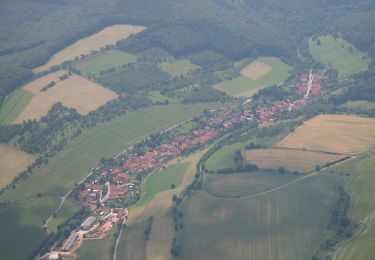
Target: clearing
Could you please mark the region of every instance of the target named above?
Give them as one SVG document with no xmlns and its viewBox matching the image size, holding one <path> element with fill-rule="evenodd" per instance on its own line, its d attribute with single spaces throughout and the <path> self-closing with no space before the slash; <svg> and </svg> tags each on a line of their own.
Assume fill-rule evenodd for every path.
<svg viewBox="0 0 375 260">
<path fill-rule="evenodd" d="M 371 149 L 375 144 L 375 119 L 350 115 L 334 115 L 329 114 L 325 115 L 319 115 L 309 120 L 299 127 L 292 133 L 281 141 L 278 145 L 278 147 L 302 149 L 317 151 L 329 152 L 345 154 L 356 154 Z"/>
<path fill-rule="evenodd" d="M 271 66 L 264 62 L 258 59 L 254 61 L 241 70 L 241 75 L 242 75 L 249 78 L 253 80 L 256 80 L 262 76 L 268 73 L 272 68 Z"/>
<path fill-rule="evenodd" d="M 47 114 L 52 105 L 60 101 L 64 106 L 76 109 L 78 113 L 85 115 L 112 100 L 118 97 L 114 92 L 103 87 L 95 83 L 77 75 L 73 74 L 64 80 L 60 80 L 59 77 L 69 72 L 65 71 L 57 71 L 32 82 L 23 87 L 24 90 L 34 94 L 34 96 L 24 109 L 13 122 L 17 123 L 21 123 L 25 120 L 32 119 L 38 119 Z M 43 87 L 53 81 L 57 84 L 49 88 L 45 91 L 42 91 Z"/>
<path fill-rule="evenodd" d="M 35 94 L 29 92 L 22 89 L 17 89 L 9 95 L 5 100 L 0 109 L 0 124 L 11 124 L 17 117 L 25 108 L 33 97 L 34 95 Z"/>
<path fill-rule="evenodd" d="M 330 154 L 325 153 L 321 152 L 305 151 L 288 149 L 255 149 L 253 150 L 245 150 L 243 153 L 248 163 L 255 164 L 260 168 L 267 169 L 277 169 L 280 167 L 282 167 L 289 171 L 293 171 L 306 172 L 313 170 L 316 165 L 322 165 L 328 162 L 337 160 L 343 157 L 342 155 Z"/>
<path fill-rule="evenodd" d="M 118 40 L 126 38 L 133 34 L 136 34 L 143 31 L 146 28 L 142 26 L 128 25 L 113 25 L 102 30 L 90 36 L 77 41 L 73 44 L 65 48 L 57 53 L 44 65 L 34 69 L 33 72 L 39 72 L 47 70 L 54 65 L 58 65 L 65 61 L 69 60 L 73 60 L 81 55 L 85 55 L 89 54 L 93 51 L 99 51 L 101 47 L 105 47 L 106 45 L 110 45 L 115 44 Z"/>
<path fill-rule="evenodd" d="M 13 179 L 17 176 L 23 171 L 26 170 L 27 166 L 31 165 L 36 158 L 33 156 L 17 149 L 13 147 L 4 144 L 0 144 L 0 188 L 1 188 L 12 182 Z"/>
<path fill-rule="evenodd" d="M 201 67 L 192 63 L 187 59 L 180 59 L 182 60 L 171 61 L 160 64 L 160 69 L 168 73 L 172 76 L 176 77 L 188 75 L 187 74 Z"/>
<path fill-rule="evenodd" d="M 313 58 L 327 66 L 332 67 L 338 71 L 340 76 L 343 77 L 362 71 L 367 69 L 370 59 L 367 54 L 362 52 L 358 50 L 351 44 L 344 40 L 340 38 L 335 39 L 334 37 L 330 36 L 323 36 L 314 41 L 310 38 L 308 42 L 309 44 L 309 50 Z M 319 46 L 318 41 L 321 41 Z"/>
</svg>

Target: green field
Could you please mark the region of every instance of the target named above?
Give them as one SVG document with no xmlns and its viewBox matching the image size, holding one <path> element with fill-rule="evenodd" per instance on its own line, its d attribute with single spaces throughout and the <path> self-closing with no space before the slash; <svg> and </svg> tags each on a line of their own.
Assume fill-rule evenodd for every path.
<svg viewBox="0 0 375 260">
<path fill-rule="evenodd" d="M 309 49 L 311 54 L 313 58 L 327 66 L 331 66 L 338 71 L 340 76 L 343 77 L 362 71 L 367 69 L 370 59 L 366 54 L 358 50 L 351 44 L 344 40 L 340 38 L 335 39 L 331 36 L 323 36 L 319 38 L 321 43 L 322 44 L 318 45 L 317 41 L 313 41 L 310 37 L 309 42 Z"/>
<path fill-rule="evenodd" d="M 183 76 L 188 74 L 188 72 L 193 71 L 199 68 L 200 67 L 192 63 L 187 59 L 182 59 L 180 60 L 173 61 L 167 62 L 163 62 L 165 63 L 160 64 L 160 68 L 164 71 L 170 74 L 171 76 L 178 77 L 183 75 Z"/>
<path fill-rule="evenodd" d="M 8 96 L 0 108 L 0 124 L 11 124 L 23 110 L 27 105 L 30 101 L 34 95 L 33 93 L 26 91 L 22 89 L 18 89 Z"/>
<path fill-rule="evenodd" d="M 322 175 L 302 180 L 286 188 L 265 194 L 255 198 L 225 199 L 211 196 L 203 191 L 194 191 L 184 202 L 182 206 L 184 228 L 177 235 L 178 245 L 182 247 L 182 259 L 293 259 L 311 259 L 312 254 L 320 239 L 330 218 L 330 210 L 337 197 L 336 190 L 339 181 L 338 177 L 331 175 Z"/>
<path fill-rule="evenodd" d="M 342 260 L 351 259 L 373 259 L 375 255 L 375 250 L 374 246 L 375 242 L 375 176 L 374 172 L 375 164 L 375 159 L 373 155 L 363 157 L 351 162 L 350 164 L 336 170 L 338 172 L 348 172 L 353 174 L 354 176 L 353 180 L 348 187 L 348 190 L 351 196 L 351 207 L 349 213 L 350 216 L 354 221 L 362 223 L 362 229 L 360 233 L 356 235 L 343 246 L 339 251 L 336 259 Z"/>
<path fill-rule="evenodd" d="M 244 96 L 249 97 L 257 92 L 260 88 L 275 85 L 282 83 L 287 79 L 289 71 L 292 70 L 290 66 L 284 63 L 279 59 L 271 57 L 260 57 L 259 60 L 269 65 L 272 68 L 269 72 L 257 79 L 253 80 L 244 76 L 240 76 L 234 79 L 230 80 L 224 81 L 215 86 L 215 88 L 228 94 L 232 96 Z"/>
<path fill-rule="evenodd" d="M 108 260 L 112 259 L 111 254 L 111 249 L 115 242 L 115 241 L 113 236 L 116 230 L 116 227 L 113 227 L 108 233 L 105 238 L 98 240 L 85 240 L 82 245 L 79 249 L 77 253 L 77 259 L 84 260 L 88 259 L 93 260 Z"/>
<path fill-rule="evenodd" d="M 10 208 L 0 209 L 0 218 L 3 224 L 1 228 L 0 244 L 1 259 L 26 259 L 48 235 L 43 229 L 43 220 L 46 220 L 53 212 L 56 206 L 58 200 L 54 198 L 45 198 L 24 203 Z"/>
<path fill-rule="evenodd" d="M 234 158 L 235 152 L 238 149 L 243 149 L 245 145 L 244 143 L 234 143 L 236 144 L 232 144 L 224 146 L 217 151 L 207 160 L 205 164 L 207 169 L 210 170 L 216 170 L 224 168 L 235 168 L 235 162 Z"/>
<path fill-rule="evenodd" d="M 75 67 L 81 70 L 83 76 L 87 77 L 94 75 L 98 76 L 101 71 L 107 70 L 111 68 L 117 68 L 122 66 L 122 65 L 135 62 L 137 59 L 136 57 L 125 52 L 120 51 L 116 50 L 108 50 L 110 51 L 105 51 L 89 57 L 79 62 Z"/>
<path fill-rule="evenodd" d="M 182 163 L 180 164 L 174 164 L 169 166 L 165 169 L 156 170 L 151 173 L 147 178 L 144 183 L 143 188 L 144 193 L 141 199 L 137 202 L 135 206 L 141 206 L 146 204 L 150 202 L 154 198 L 157 193 L 167 190 L 171 189 L 171 185 L 173 184 L 177 187 L 180 185 L 184 175 L 188 167 L 188 163 Z"/>
<path fill-rule="evenodd" d="M 149 91 L 145 92 L 139 92 L 138 95 L 140 96 L 144 96 L 150 99 L 153 103 L 154 104 L 158 102 L 165 103 L 166 100 L 168 100 L 169 104 L 177 103 L 177 99 L 173 98 L 174 97 L 169 97 L 162 94 L 158 91 Z"/>
<path fill-rule="evenodd" d="M 141 224 L 136 224 L 125 228 L 121 237 L 120 240 L 117 252 L 117 259 L 129 259 L 146 260 L 147 258 L 146 246 L 147 244 L 144 238 L 144 233 L 147 223 L 139 223 Z"/>
<path fill-rule="evenodd" d="M 375 104 L 374 102 L 364 101 L 350 101 L 340 106 L 346 108 L 360 112 L 370 111 L 371 110 L 375 110 Z"/>
<path fill-rule="evenodd" d="M 66 200 L 62 207 L 56 215 L 56 217 L 51 218 L 48 224 L 48 230 L 51 232 L 56 232 L 59 225 L 63 223 L 68 219 L 73 216 L 73 214 L 77 212 L 80 208 L 77 204 L 70 200 Z"/>
</svg>

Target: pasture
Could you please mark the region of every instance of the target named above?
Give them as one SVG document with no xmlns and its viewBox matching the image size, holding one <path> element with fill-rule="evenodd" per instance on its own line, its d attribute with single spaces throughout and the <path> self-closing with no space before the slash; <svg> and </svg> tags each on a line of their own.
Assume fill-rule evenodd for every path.
<svg viewBox="0 0 375 260">
<path fill-rule="evenodd" d="M 118 68 L 124 65 L 131 63 L 136 62 L 137 58 L 130 54 L 117 50 L 108 50 L 110 51 L 105 51 L 89 57 L 83 60 L 78 62 L 74 67 L 80 70 L 84 77 L 99 76 L 101 71 L 105 71 L 112 68 Z"/>
<path fill-rule="evenodd" d="M 226 145 L 222 147 L 211 156 L 209 157 L 205 163 L 207 169 L 210 170 L 216 170 L 224 168 L 235 168 L 235 161 L 234 157 L 236 149 L 243 149 L 245 145 L 244 143 L 236 143 L 234 144 Z"/>
<path fill-rule="evenodd" d="M 11 124 L 17 117 L 25 108 L 33 97 L 34 95 L 35 94 L 29 92 L 22 89 L 17 89 L 13 92 L 7 97 L 0 108 L 0 124 Z"/>
<path fill-rule="evenodd" d="M 274 85 L 278 85 L 284 82 L 287 78 L 291 67 L 283 62 L 279 59 L 272 57 L 261 57 L 255 61 L 254 61 L 240 71 L 242 75 L 234 79 L 230 80 L 224 81 L 213 87 L 228 94 L 229 95 L 237 97 L 250 97 L 256 93 L 261 88 L 270 86 Z"/>
<path fill-rule="evenodd" d="M 340 106 L 342 107 L 357 111 L 362 112 L 373 110 L 375 110 L 375 103 L 367 101 L 361 100 L 357 101 L 350 101 Z"/>
<path fill-rule="evenodd" d="M 110 45 L 115 44 L 118 40 L 126 38 L 133 34 L 137 34 L 146 28 L 142 26 L 126 25 L 113 25 L 102 30 L 88 37 L 79 40 L 55 54 L 51 58 L 46 64 L 37 68 L 32 71 L 39 72 L 47 70 L 54 65 L 58 65 L 65 61 L 69 60 L 73 60 L 81 55 L 85 55 L 89 54 L 93 51 L 99 51 L 101 47 L 105 47 L 106 45 Z"/>
<path fill-rule="evenodd" d="M 85 115 L 117 97 L 115 93 L 93 82 L 74 74 L 64 80 L 60 80 L 59 77 L 67 73 L 66 71 L 58 71 L 36 80 L 26 85 L 23 89 L 34 94 L 34 96 L 23 110 L 14 121 L 17 124 L 29 119 L 38 119 L 47 114 L 52 105 L 60 101 L 64 106 L 76 109 L 78 113 Z M 57 84 L 45 91 L 41 90 L 52 80 Z"/>
<path fill-rule="evenodd" d="M 160 69 L 168 73 L 172 76 L 176 77 L 188 75 L 187 74 L 201 67 L 192 63 L 187 59 L 180 59 L 182 60 L 171 61 L 165 62 L 160 64 Z"/>
<path fill-rule="evenodd" d="M 253 150 L 245 150 L 243 153 L 248 163 L 257 165 L 259 168 L 268 169 L 276 169 L 276 170 L 280 167 L 282 167 L 289 171 L 293 171 L 306 172 L 314 169 L 315 165 L 322 165 L 328 162 L 337 160 L 343 157 L 342 155 L 330 154 L 319 152 L 306 151 L 287 149 L 255 149 Z"/>
<path fill-rule="evenodd" d="M 299 259 L 309 259 L 321 237 L 330 218 L 330 210 L 336 198 L 337 177 L 328 175 L 321 175 L 302 180 L 284 189 L 279 190 L 254 198 L 223 199 L 214 197 L 203 191 L 196 191 L 184 201 L 182 207 L 184 228 L 177 235 L 178 245 L 182 247 L 182 259 Z"/>
<path fill-rule="evenodd" d="M 139 223 L 141 224 L 136 224 L 125 228 L 119 242 L 117 253 L 117 259 L 134 259 L 145 260 L 147 259 L 146 248 L 146 241 L 144 238 L 144 232 L 146 227 L 146 223 Z"/>
<path fill-rule="evenodd" d="M 302 149 L 318 151 L 331 152 L 345 154 L 357 154 L 371 149 L 375 144 L 375 119 L 350 115 L 319 115 L 309 120 L 299 127 L 292 133 L 281 141 L 277 147 Z"/>
<path fill-rule="evenodd" d="M 112 258 L 111 253 L 111 249 L 114 244 L 114 242 L 115 238 L 113 236 L 116 230 L 116 227 L 113 227 L 103 239 L 97 240 L 93 239 L 89 240 L 84 240 L 82 245 L 77 251 L 77 257 L 76 259 L 80 260 L 84 260 L 88 259 L 93 260 L 111 260 Z"/>
<path fill-rule="evenodd" d="M 0 188 L 1 188 L 12 182 L 13 179 L 17 176 L 23 171 L 26 170 L 27 166 L 31 165 L 36 158 L 33 156 L 15 148 L 4 144 L 0 144 Z"/>
<path fill-rule="evenodd" d="M 74 215 L 80 208 L 79 204 L 78 206 L 74 201 L 67 199 L 61 208 L 56 215 L 56 217 L 51 218 L 49 222 L 47 227 L 50 232 L 56 232 L 58 228 L 58 226 L 65 222 L 68 219 Z"/>
<path fill-rule="evenodd" d="M 341 77 L 344 77 L 367 69 L 370 59 L 367 54 L 362 52 L 358 50 L 351 44 L 344 40 L 340 38 L 335 39 L 331 36 L 323 36 L 318 38 L 320 41 L 320 45 L 318 44 L 318 40 L 314 41 L 310 38 L 308 42 L 309 46 L 309 50 L 314 59 L 320 62 L 329 67 L 336 69 Z"/>
</svg>

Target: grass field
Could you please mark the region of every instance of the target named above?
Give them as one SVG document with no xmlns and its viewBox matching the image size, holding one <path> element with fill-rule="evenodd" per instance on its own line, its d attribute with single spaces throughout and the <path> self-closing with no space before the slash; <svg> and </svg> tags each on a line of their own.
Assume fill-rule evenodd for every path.
<svg viewBox="0 0 375 260">
<path fill-rule="evenodd" d="M 96 75 L 96 76 L 100 75 L 100 72 L 107 70 L 111 68 L 118 68 L 125 64 L 127 64 L 137 61 L 136 57 L 128 53 L 117 50 L 110 50 L 108 51 L 101 52 L 95 55 L 85 59 L 79 62 L 75 67 L 81 71 L 83 76 L 87 77 L 89 76 Z"/>
<path fill-rule="evenodd" d="M 110 101 L 118 97 L 114 92 L 103 87 L 95 83 L 77 75 L 73 75 L 63 81 L 59 80 L 59 77 L 68 72 L 64 71 L 58 71 L 36 80 L 28 84 L 24 88 L 24 90 L 31 92 L 35 95 L 16 119 L 15 122 L 19 123 L 29 119 L 38 119 L 47 114 L 52 105 L 60 101 L 64 106 L 76 109 L 78 113 L 85 115 Z M 55 81 L 56 85 L 45 91 L 40 90 L 51 81 Z"/>
<path fill-rule="evenodd" d="M 66 200 L 62 207 L 58 212 L 56 215 L 56 217 L 51 218 L 49 222 L 47 227 L 50 232 L 56 232 L 59 225 L 63 223 L 68 219 L 74 215 L 80 208 L 80 206 L 79 206 L 71 200 Z"/>
<path fill-rule="evenodd" d="M 43 229 L 43 225 L 42 221 L 47 219 L 49 215 L 53 212 L 57 202 L 57 199 L 51 198 L 45 198 L 28 202 L 23 204 L 8 208 L 0 209 L 0 218 L 3 224 L 1 228 L 0 243 L 1 259 L 26 259 L 47 236 L 47 233 Z"/>
<path fill-rule="evenodd" d="M 31 165 L 36 158 L 33 156 L 17 149 L 13 147 L 4 144 L 0 144 L 0 188 L 3 187 L 12 182 L 13 179 L 23 171 L 26 170 L 27 166 Z"/>
<path fill-rule="evenodd" d="M 187 73 L 195 70 L 199 68 L 200 67 L 192 63 L 187 59 L 182 59 L 180 60 L 173 61 L 167 62 L 163 62 L 165 63 L 160 64 L 160 68 L 164 71 L 168 73 L 172 76 L 177 77 L 184 75 L 187 75 Z"/>
<path fill-rule="evenodd" d="M 375 104 L 374 102 L 364 101 L 350 101 L 342 105 L 342 107 L 355 110 L 358 111 L 366 111 L 375 110 Z"/>
<path fill-rule="evenodd" d="M 303 149 L 319 151 L 333 152 L 345 154 L 356 154 L 371 149 L 375 144 L 375 119 L 363 117 L 347 115 L 319 115 L 308 121 L 298 128 L 291 134 L 281 141 L 278 145 L 279 147 L 283 147 Z"/>
<path fill-rule="evenodd" d="M 235 168 L 235 162 L 234 158 L 235 152 L 238 149 L 243 149 L 245 145 L 244 143 L 234 143 L 236 144 L 232 144 L 224 146 L 217 151 L 207 160 L 205 164 L 207 169 L 210 170 L 216 170 L 224 168 Z"/>
<path fill-rule="evenodd" d="M 25 108 L 33 97 L 34 95 L 35 94 L 29 92 L 22 89 L 17 89 L 8 96 L 4 102 L 0 109 L 0 124 L 11 124 L 17 117 Z"/>
<path fill-rule="evenodd" d="M 311 39 L 309 39 L 309 48 L 310 52 L 314 59 L 328 66 L 331 66 L 338 71 L 341 77 L 347 76 L 367 69 L 370 59 L 365 53 L 359 51 L 351 44 L 340 38 L 335 39 L 331 36 L 323 36 L 319 38 L 321 43 L 320 45 L 319 45 Z M 353 51 L 349 51 L 350 48 Z"/>
<path fill-rule="evenodd" d="M 85 240 L 83 241 L 83 245 L 78 249 L 77 254 L 77 259 L 82 260 L 90 259 L 91 260 L 110 260 L 112 259 L 111 254 L 111 249 L 114 244 L 114 239 L 113 234 L 115 233 L 116 229 L 117 228 L 112 228 L 108 233 L 105 238 L 104 238 L 100 240 Z"/>
<path fill-rule="evenodd" d="M 311 178 L 307 178 L 284 189 L 269 193 L 259 197 L 250 199 L 225 199 L 213 197 L 202 191 L 195 191 L 182 205 L 184 215 L 183 220 L 184 228 L 177 235 L 178 244 L 182 247 L 182 259 L 303 259 L 310 259 L 314 248 L 323 233 L 330 216 L 330 209 L 336 198 L 336 189 L 338 180 L 335 176 L 321 175 Z"/>
<path fill-rule="evenodd" d="M 314 152 L 297 150 L 283 149 L 256 149 L 254 150 L 245 150 L 244 155 L 248 163 L 255 164 L 260 168 L 267 169 L 277 169 L 280 167 L 284 167 L 286 170 L 291 171 L 307 172 L 308 171 L 313 170 L 316 165 L 322 165 L 328 162 L 338 160 L 336 159 L 342 158 L 342 155 L 328 154 L 320 152 Z"/>
<path fill-rule="evenodd" d="M 341 167 L 334 171 L 341 172 L 348 172 L 353 174 L 354 178 L 348 187 L 348 190 L 351 195 L 351 206 L 349 214 L 352 219 L 358 222 L 362 222 L 363 228 L 362 232 L 347 243 L 344 246 L 338 253 L 336 259 L 340 260 L 355 259 L 373 259 L 375 255 L 375 250 L 374 246 L 375 240 L 375 178 L 374 170 L 375 166 L 375 159 L 374 155 L 363 157 L 351 162 L 349 165 Z"/>
<path fill-rule="evenodd" d="M 254 62 L 244 68 L 241 72 L 243 75 L 234 79 L 222 82 L 215 86 L 215 88 L 228 94 L 229 95 L 239 97 L 239 96 L 246 97 L 250 97 L 254 94 L 261 88 L 279 84 L 283 82 L 287 77 L 291 67 L 284 63 L 280 60 L 276 58 L 270 57 L 261 57 L 255 61 L 255 67 Z M 259 66 L 259 64 L 263 64 L 263 66 Z"/>
<path fill-rule="evenodd" d="M 117 254 L 117 259 L 130 259 L 145 260 L 147 259 L 146 248 L 146 242 L 144 238 L 144 233 L 146 226 L 145 222 L 140 224 L 136 224 L 129 227 L 126 227 L 120 240 L 118 249 Z"/>
<path fill-rule="evenodd" d="M 126 25 L 113 25 L 102 30 L 97 33 L 90 36 L 82 39 L 69 46 L 52 56 L 48 63 L 44 65 L 34 69 L 34 72 L 38 72 L 43 71 L 48 69 L 52 66 L 57 65 L 67 60 L 72 60 L 81 55 L 82 54 L 90 54 L 90 52 L 94 50 L 98 51 L 102 47 L 109 44 L 115 44 L 119 39 L 124 39 L 133 34 L 137 34 L 146 28 L 142 26 Z"/>
<path fill-rule="evenodd" d="M 145 96 L 151 100 L 154 104 L 158 102 L 165 103 L 165 100 L 168 100 L 169 104 L 177 103 L 178 101 L 177 99 L 173 97 L 169 97 L 162 94 L 158 91 L 141 91 L 140 93 L 139 91 L 137 95 L 141 96 Z"/>
</svg>

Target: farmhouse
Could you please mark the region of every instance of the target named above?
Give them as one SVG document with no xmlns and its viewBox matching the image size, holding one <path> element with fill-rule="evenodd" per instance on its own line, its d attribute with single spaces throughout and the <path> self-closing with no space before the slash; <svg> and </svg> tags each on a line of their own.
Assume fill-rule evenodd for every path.
<svg viewBox="0 0 375 260">
<path fill-rule="evenodd" d="M 80 236 L 76 233 L 78 232 L 73 231 L 68 238 L 64 243 L 61 249 L 62 252 L 69 252 L 71 249 L 74 243 L 77 239 Z"/>
<path fill-rule="evenodd" d="M 96 221 L 96 217 L 92 216 L 89 216 L 81 225 L 81 229 L 85 230 L 89 230 L 95 222 Z"/>
</svg>

